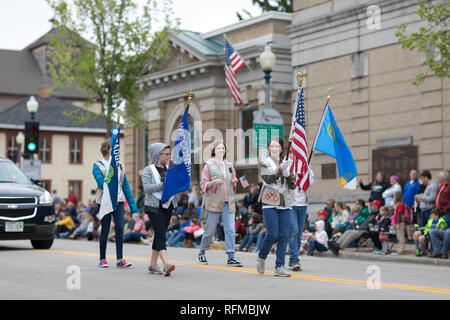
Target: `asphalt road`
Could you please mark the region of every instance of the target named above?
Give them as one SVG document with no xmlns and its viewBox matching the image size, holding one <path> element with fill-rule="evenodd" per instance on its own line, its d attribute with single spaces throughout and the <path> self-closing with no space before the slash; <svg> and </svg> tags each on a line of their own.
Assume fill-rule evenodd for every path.
<svg viewBox="0 0 450 320">
<path fill-rule="evenodd" d="M 418 264 L 372 261 L 362 261 L 330 257 L 302 257 L 303 272 L 295 272 L 291 278 L 273 277 L 275 254 L 270 254 L 266 263 L 266 275 L 257 274 L 255 267 L 256 262 L 254 253 L 238 253 L 238 257 L 243 264 L 243 268 L 226 267 L 226 256 L 223 251 L 213 250 L 206 252 L 210 264 L 205 266 L 197 264 L 197 249 L 179 248 L 169 248 L 169 259 L 176 265 L 176 269 L 170 277 L 149 274 L 147 270 L 151 246 L 128 244 L 124 246 L 125 257 L 134 265 L 127 269 L 119 269 L 114 266 L 115 256 L 115 243 L 108 243 L 108 261 L 111 266 L 107 269 L 98 268 L 98 242 L 89 242 L 82 240 L 56 240 L 50 250 L 33 250 L 29 241 L 0 241 L 0 299 L 129 299 L 250 300 L 353 299 L 450 299 L 450 286 L 449 267 Z"/>
</svg>

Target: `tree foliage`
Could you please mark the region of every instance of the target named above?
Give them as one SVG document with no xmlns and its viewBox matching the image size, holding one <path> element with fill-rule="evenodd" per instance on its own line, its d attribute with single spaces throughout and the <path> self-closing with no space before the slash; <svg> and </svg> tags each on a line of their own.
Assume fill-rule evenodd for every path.
<svg viewBox="0 0 450 320">
<path fill-rule="evenodd" d="M 449 77 L 449 55 L 450 35 L 448 30 L 450 19 L 450 2 L 443 1 L 418 0 L 419 7 L 417 14 L 420 18 L 426 20 L 426 25 L 420 27 L 417 32 L 407 33 L 407 26 L 403 24 L 399 26 L 395 34 L 401 43 L 403 48 L 411 51 L 415 50 L 422 52 L 426 55 L 426 59 L 422 64 L 426 66 L 437 76 L 441 78 Z M 413 84 L 418 85 L 422 83 L 426 77 L 426 73 L 420 73 L 416 75 L 416 79 Z"/>
<path fill-rule="evenodd" d="M 262 9 L 263 12 L 274 11 L 292 13 L 293 11 L 293 0 L 252 0 L 253 5 L 255 5 Z M 241 13 L 240 12 L 236 12 L 236 14 L 239 20 L 243 20 L 244 19 Z M 252 17 L 250 13 L 246 10 L 243 10 L 246 15 L 247 13 L 248 17 Z"/>
<path fill-rule="evenodd" d="M 167 61 L 171 48 L 169 40 L 171 34 L 178 27 L 178 21 L 172 21 L 172 0 L 164 0 L 163 9 L 158 8 L 156 0 L 147 0 L 141 9 L 133 0 L 71 0 L 72 5 L 66 0 L 46 0 L 54 10 L 53 26 L 58 30 L 50 39 L 48 67 L 49 75 L 55 89 L 75 85 L 85 92 L 88 98 L 87 107 L 93 103 L 100 103 L 107 125 L 108 133 L 114 124 L 114 110 L 124 108 L 127 125 L 140 128 L 146 123 L 141 116 L 140 103 L 142 92 L 139 87 L 139 79 L 144 75 L 159 70 Z M 153 23 L 157 22 L 155 16 L 161 12 L 164 16 L 164 25 L 161 31 L 152 32 Z M 90 121 L 89 112 L 68 115 L 76 121 Z M 89 43 L 80 35 L 88 35 Z"/>
</svg>

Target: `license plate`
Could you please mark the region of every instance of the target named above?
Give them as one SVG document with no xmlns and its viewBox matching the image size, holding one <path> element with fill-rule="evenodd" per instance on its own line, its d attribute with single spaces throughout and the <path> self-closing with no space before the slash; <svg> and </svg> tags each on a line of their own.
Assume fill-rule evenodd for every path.
<svg viewBox="0 0 450 320">
<path fill-rule="evenodd" d="M 23 220 L 18 222 L 5 222 L 5 232 L 23 232 L 24 226 Z"/>
</svg>

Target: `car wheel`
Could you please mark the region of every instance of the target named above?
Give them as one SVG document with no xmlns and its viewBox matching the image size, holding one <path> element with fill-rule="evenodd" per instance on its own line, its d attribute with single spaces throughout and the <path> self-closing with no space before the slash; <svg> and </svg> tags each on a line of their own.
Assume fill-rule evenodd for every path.
<svg viewBox="0 0 450 320">
<path fill-rule="evenodd" d="M 34 249 L 50 249 L 50 248 L 52 245 L 54 240 L 52 239 L 48 239 L 50 240 L 30 240 L 32 245 Z"/>
</svg>

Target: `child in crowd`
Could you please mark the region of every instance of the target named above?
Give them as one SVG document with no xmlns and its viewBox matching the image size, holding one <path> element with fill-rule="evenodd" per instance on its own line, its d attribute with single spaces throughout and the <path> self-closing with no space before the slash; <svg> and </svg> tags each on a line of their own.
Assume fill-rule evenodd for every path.
<svg viewBox="0 0 450 320">
<path fill-rule="evenodd" d="M 441 213 L 440 209 L 435 208 L 430 211 L 430 217 L 425 227 L 420 227 L 414 234 L 414 238 L 416 246 L 416 256 L 421 256 L 426 254 L 428 242 L 430 241 L 430 237 L 429 232 L 432 229 L 438 229 L 445 230 L 447 229 L 447 225 L 444 219 L 444 217 L 440 217 Z"/>
<path fill-rule="evenodd" d="M 171 235 L 175 233 L 175 230 L 178 230 L 180 227 L 180 223 L 178 222 L 178 218 L 176 215 L 172 215 L 170 221 L 169 225 L 167 229 L 166 235 L 166 239 L 169 239 Z"/>
<path fill-rule="evenodd" d="M 309 251 L 309 242 L 312 236 L 312 234 L 309 229 L 310 228 L 305 228 L 303 232 L 300 247 L 299 252 L 299 256 L 302 256 Z"/>
<path fill-rule="evenodd" d="M 201 220 L 201 228 L 195 231 L 194 230 L 193 236 L 194 234 L 194 247 L 198 247 L 200 245 L 203 233 L 205 228 L 206 222 L 204 219 L 202 222 Z"/>
<path fill-rule="evenodd" d="M 56 227 L 55 234 L 57 238 L 65 238 L 71 234 L 75 229 L 75 224 L 69 212 L 63 212 L 59 221 L 56 222 Z"/>
<path fill-rule="evenodd" d="M 333 213 L 333 217 L 331 222 L 331 226 L 333 230 L 333 235 L 339 232 L 342 232 L 345 224 L 348 220 L 349 213 L 346 206 L 343 202 L 337 202 L 335 205 L 335 209 Z"/>
<path fill-rule="evenodd" d="M 391 215 L 388 206 L 384 206 L 380 208 L 380 218 L 378 221 L 377 227 L 379 234 L 379 239 L 382 245 L 382 250 L 380 254 L 382 255 L 386 255 L 387 253 L 388 243 L 389 237 L 388 239 L 389 227 L 391 223 L 390 216 Z"/>
<path fill-rule="evenodd" d="M 200 220 L 196 218 L 193 218 L 190 225 L 183 228 L 183 231 L 185 231 L 185 237 L 184 241 L 185 247 L 193 247 L 194 237 L 194 232 L 195 232 L 201 229 L 201 227 Z"/>
<path fill-rule="evenodd" d="M 183 241 L 186 235 L 186 231 L 184 231 L 184 228 L 190 226 L 190 221 L 187 216 L 188 215 L 184 215 L 180 217 L 180 226 L 178 230 L 174 230 L 174 232 L 167 241 L 168 246 L 175 246 L 178 242 Z"/>
<path fill-rule="evenodd" d="M 322 252 L 326 251 L 328 248 L 328 243 L 327 245 L 328 239 L 329 239 L 326 231 L 324 230 L 325 226 L 325 222 L 323 220 L 319 220 L 315 222 L 315 228 L 316 232 L 315 233 L 311 238 L 309 245 L 309 250 L 307 254 L 310 256 L 313 256 L 315 250 Z"/>
<path fill-rule="evenodd" d="M 258 213 L 253 213 L 249 221 L 249 225 L 247 229 L 247 233 L 245 237 L 242 241 L 239 247 L 240 252 L 241 251 L 248 251 L 248 250 L 253 243 L 256 243 L 259 232 L 261 231 L 264 226 L 261 215 L 257 214 Z M 249 208 L 252 206 L 251 204 Z"/>
<path fill-rule="evenodd" d="M 142 215 L 139 213 L 134 213 L 133 216 L 135 223 L 133 228 L 132 231 L 124 235 L 124 243 L 131 242 L 137 242 L 142 240 L 145 244 L 150 244 L 146 241 L 147 235 L 145 224 L 145 220 L 144 222 Z"/>
<path fill-rule="evenodd" d="M 68 238 L 71 239 L 76 239 L 79 237 L 85 237 L 89 240 L 93 240 L 93 236 L 92 233 L 94 229 L 94 220 L 92 216 L 86 211 L 82 211 L 80 215 L 81 222 L 80 226 L 78 226 Z"/>
</svg>

